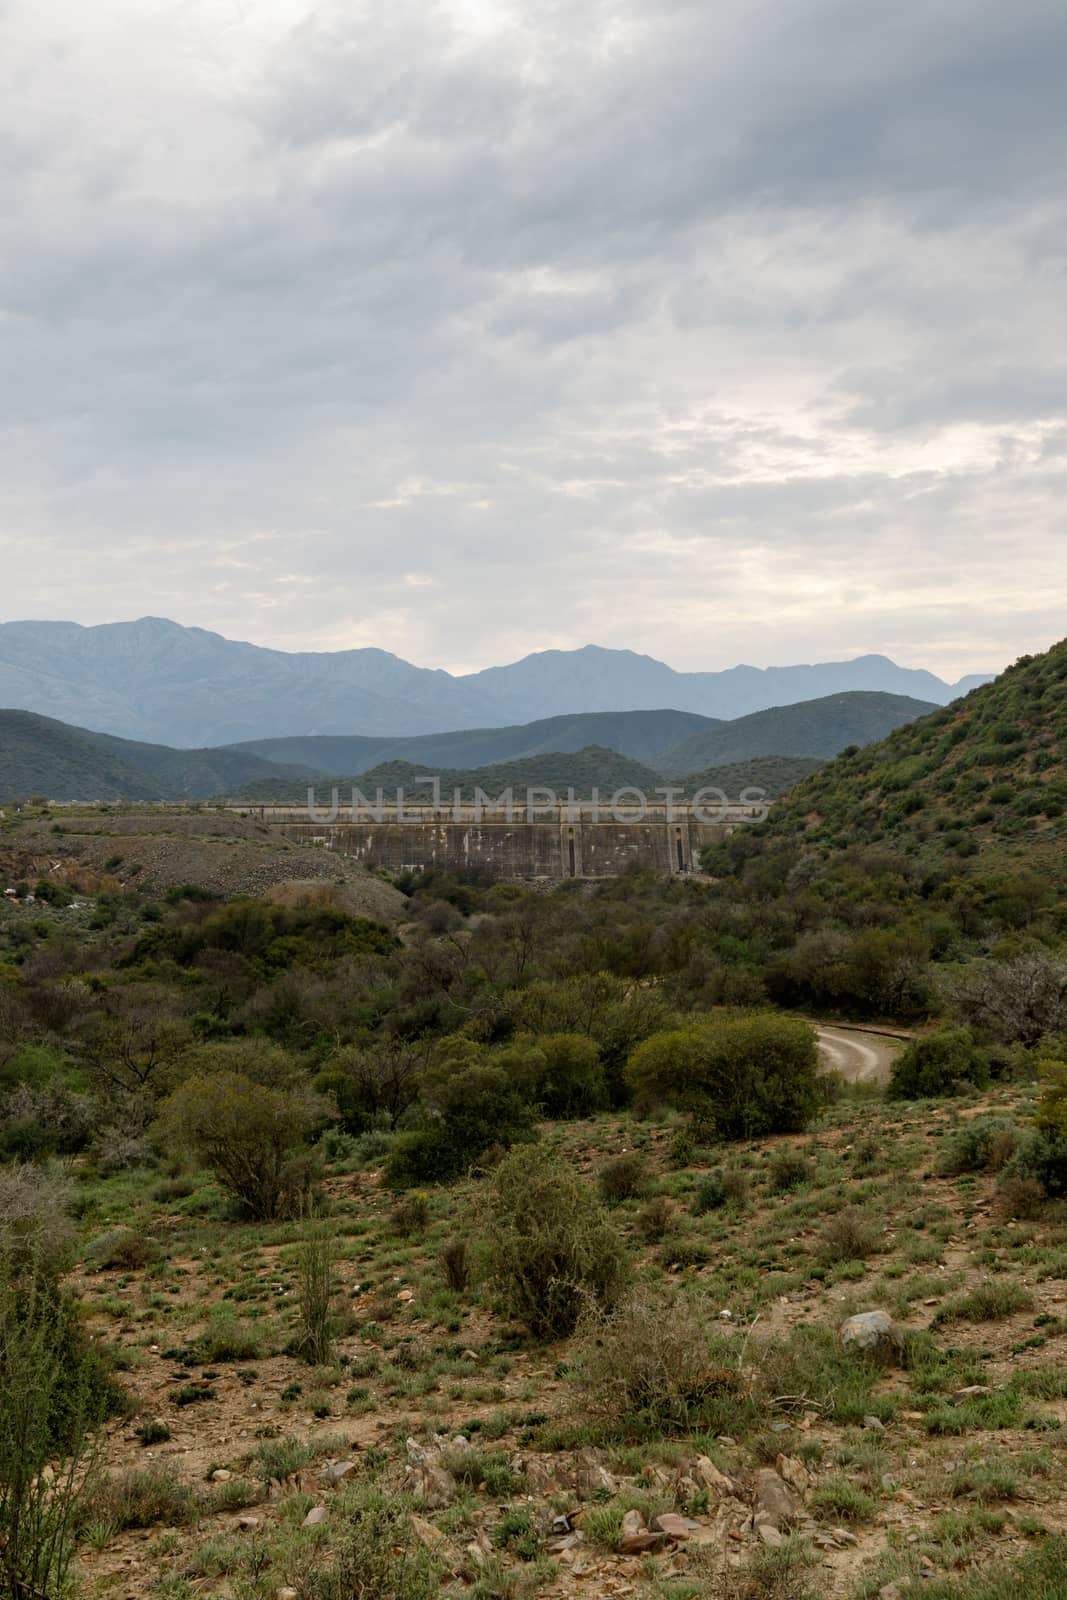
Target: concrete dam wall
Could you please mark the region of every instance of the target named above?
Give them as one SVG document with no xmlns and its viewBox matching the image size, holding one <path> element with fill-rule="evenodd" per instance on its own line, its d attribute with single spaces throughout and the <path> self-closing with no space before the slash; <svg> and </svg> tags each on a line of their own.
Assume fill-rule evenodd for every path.
<svg viewBox="0 0 1067 1600">
<path fill-rule="evenodd" d="M 435 867 L 453 870 L 477 867 L 501 879 L 611 878 L 636 864 L 666 874 L 699 870 L 699 850 L 757 819 L 754 808 L 734 807 L 720 820 L 712 821 L 679 807 L 672 814 L 648 812 L 641 820 L 618 820 L 612 816 L 592 818 L 587 807 L 577 814 L 563 808 L 553 816 L 499 818 L 455 814 L 452 810 L 408 807 L 402 820 L 386 813 L 381 819 L 316 821 L 304 813 L 263 810 L 262 815 L 295 843 L 317 845 L 361 861 L 364 865 L 396 871 Z"/>
</svg>

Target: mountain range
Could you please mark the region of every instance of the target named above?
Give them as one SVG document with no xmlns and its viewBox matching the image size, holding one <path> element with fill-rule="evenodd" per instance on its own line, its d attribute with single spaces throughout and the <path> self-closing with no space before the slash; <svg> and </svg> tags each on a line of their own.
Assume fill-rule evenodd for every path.
<svg viewBox="0 0 1067 1600">
<path fill-rule="evenodd" d="M 399 736 L 507 726 L 576 713 L 651 710 L 664 707 L 705 717 L 734 719 L 764 709 L 851 691 L 887 693 L 944 705 L 988 679 L 976 675 L 951 684 L 924 670 L 901 668 L 883 655 L 864 655 L 852 661 L 764 668 L 742 665 L 715 672 L 680 672 L 646 655 L 590 645 L 577 650 L 536 652 L 516 662 L 464 675 L 422 668 L 380 649 L 288 653 L 237 641 L 160 618 L 88 627 L 60 621 L 13 621 L 0 625 L 0 704 L 135 741 L 195 748 L 295 735 Z"/>
<path fill-rule="evenodd" d="M 916 700 L 864 691 L 826 697 L 725 722 L 667 709 L 542 719 L 532 724 L 382 740 L 358 736 L 305 736 L 224 747 L 182 749 L 122 739 L 19 710 L 0 711 L 0 800 L 39 794 L 55 800 L 200 800 L 221 796 L 254 802 L 277 800 L 302 801 L 310 784 L 321 788 L 355 779 L 368 788 L 402 785 L 412 794 L 419 773 L 439 774 L 445 787 L 548 785 L 587 794 L 593 784 L 605 792 L 628 783 L 652 789 L 659 780 L 685 780 L 691 790 L 705 781 L 736 792 L 752 783 L 778 795 L 829 755 L 880 736 L 935 708 Z"/>
</svg>

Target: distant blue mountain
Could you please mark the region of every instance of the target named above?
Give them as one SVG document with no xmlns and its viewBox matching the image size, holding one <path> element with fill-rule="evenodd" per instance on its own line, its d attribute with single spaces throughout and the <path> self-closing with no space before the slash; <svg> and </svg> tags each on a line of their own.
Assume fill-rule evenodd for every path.
<svg viewBox="0 0 1067 1600">
<path fill-rule="evenodd" d="M 461 676 L 415 666 L 381 649 L 288 653 L 234 641 L 164 619 L 144 618 L 134 622 L 85 627 L 67 622 L 12 622 L 0 625 L 0 705 L 25 710 L 126 738 L 192 748 L 312 733 L 394 737 L 470 729 L 486 729 L 581 713 L 671 709 L 713 719 L 731 719 L 769 708 L 855 690 L 888 693 L 942 705 L 986 679 L 969 678 L 954 686 L 925 671 L 900 668 L 884 656 L 863 656 L 854 661 L 762 669 L 744 665 L 718 672 L 678 672 L 648 656 L 593 646 L 571 651 L 541 651 L 509 665 Z"/>
</svg>

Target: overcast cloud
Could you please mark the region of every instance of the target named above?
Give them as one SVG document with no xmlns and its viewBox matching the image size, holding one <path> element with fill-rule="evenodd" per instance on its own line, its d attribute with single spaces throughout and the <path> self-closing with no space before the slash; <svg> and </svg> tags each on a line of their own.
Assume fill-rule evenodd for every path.
<svg viewBox="0 0 1067 1600">
<path fill-rule="evenodd" d="M 378 645 L 423 664 L 470 670 L 547 646 L 628 645 L 686 668 L 828 659 L 876 650 L 950 676 L 996 666 L 1067 633 L 1067 94 L 1067 7 L 1059 0 L 906 0 L 885 8 L 846 0 L 372 0 L 0 0 L 0 616 L 106 621 L 152 613 L 287 649 Z"/>
</svg>

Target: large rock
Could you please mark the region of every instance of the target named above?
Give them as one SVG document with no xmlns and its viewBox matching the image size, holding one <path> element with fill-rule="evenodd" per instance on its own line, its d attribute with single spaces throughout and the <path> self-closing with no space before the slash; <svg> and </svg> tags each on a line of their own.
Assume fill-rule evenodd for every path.
<svg viewBox="0 0 1067 1600">
<path fill-rule="evenodd" d="M 407 1488 L 415 1500 L 430 1509 L 442 1509 L 452 1504 L 459 1492 L 455 1478 L 445 1468 L 431 1460 L 410 1466 L 406 1476 Z"/>
<path fill-rule="evenodd" d="M 886 1311 L 876 1310 L 848 1317 L 839 1330 L 840 1342 L 844 1348 L 858 1351 L 870 1360 L 886 1365 L 892 1364 L 899 1356 L 903 1348 L 903 1337 L 897 1325 Z"/>
<path fill-rule="evenodd" d="M 759 1471 L 756 1476 L 753 1498 L 753 1521 L 757 1529 L 768 1526 L 778 1530 L 789 1527 L 797 1517 L 798 1507 L 792 1492 L 776 1470 L 768 1468 Z"/>
</svg>

